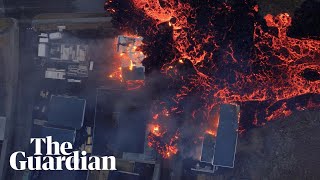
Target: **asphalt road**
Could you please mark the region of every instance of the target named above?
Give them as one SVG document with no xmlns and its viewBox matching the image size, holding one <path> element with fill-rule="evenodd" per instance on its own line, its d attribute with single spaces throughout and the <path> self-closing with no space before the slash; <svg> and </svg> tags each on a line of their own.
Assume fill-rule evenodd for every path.
<svg viewBox="0 0 320 180">
<path fill-rule="evenodd" d="M 4 11 L 3 0 L 0 0 L 0 17 L 4 17 Z"/>
<path fill-rule="evenodd" d="M 1 0 L 6 8 L 6 13 L 11 17 L 20 18 L 22 17 L 27 18 L 31 18 L 38 14 L 47 13 L 72 13 L 76 12 L 91 13 L 104 13 L 104 0 L 93 0 L 95 1 L 89 0 Z"/>
<path fill-rule="evenodd" d="M 2 91 L 5 91 L 5 96 L 0 99 L 5 102 L 4 107 L 4 113 L 7 118 L 5 133 L 4 142 L 3 140 L 2 157 L 0 163 L 0 178 L 2 178 L 3 172 L 6 172 L 6 161 L 7 163 L 6 154 L 10 153 L 11 148 L 14 143 L 12 139 L 13 130 L 15 127 L 15 116 L 14 118 L 16 103 L 16 97 L 18 66 L 18 58 L 19 54 L 18 49 L 19 44 L 18 39 L 18 28 L 17 21 L 11 20 L 10 25 L 1 35 L 1 39 L 2 43 L 0 49 L 1 53 L 3 70 L 1 79 L 3 80 L 2 87 Z"/>
<path fill-rule="evenodd" d="M 13 148 L 12 146 L 13 151 L 21 150 L 27 152 L 29 144 L 29 140 L 31 131 L 32 123 L 32 113 L 34 98 L 39 87 L 39 81 L 41 76 L 40 71 L 36 69 L 34 62 L 34 45 L 36 45 L 36 39 L 35 32 L 29 29 L 29 24 L 19 24 L 20 30 L 19 36 L 20 52 L 19 75 L 17 95 L 17 103 L 15 117 L 15 124 L 13 136 L 14 143 Z M 16 171 L 14 179 L 21 179 L 21 172 Z"/>
</svg>

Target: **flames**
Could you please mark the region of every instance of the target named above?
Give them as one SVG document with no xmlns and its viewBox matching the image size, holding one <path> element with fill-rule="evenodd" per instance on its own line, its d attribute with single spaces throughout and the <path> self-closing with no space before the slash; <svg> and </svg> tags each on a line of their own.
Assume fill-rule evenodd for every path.
<svg viewBox="0 0 320 180">
<path fill-rule="evenodd" d="M 142 46 L 142 37 L 135 35 L 125 34 L 127 35 L 118 36 L 118 37 L 115 41 L 115 46 L 114 48 L 117 52 L 113 59 L 115 59 L 114 66 L 118 68 L 112 72 L 109 76 L 110 79 L 117 80 L 125 83 L 128 90 L 135 90 L 140 88 L 145 85 L 144 84 L 144 80 L 133 80 L 129 79 L 126 77 L 124 77 L 123 72 L 127 69 L 130 71 L 134 71 L 135 66 L 136 67 L 143 67 L 141 63 L 144 58 L 146 57 L 140 49 L 140 46 Z"/>
<path fill-rule="evenodd" d="M 204 133 L 216 136 L 218 121 L 212 119 L 215 107 L 222 103 L 239 103 L 254 102 L 258 104 L 251 123 L 257 125 L 274 119 L 290 115 L 293 109 L 304 109 L 300 105 L 290 104 L 288 100 L 305 94 L 320 94 L 320 79 L 310 79 L 309 73 L 320 74 L 320 41 L 309 39 L 299 39 L 288 37 L 287 31 L 291 24 L 291 18 L 289 14 L 285 13 L 275 16 L 271 15 L 264 16 L 264 22 L 258 19 L 258 6 L 249 1 L 241 1 L 231 4 L 214 1 L 203 2 L 174 0 L 165 1 L 143 0 L 114 1 L 108 0 L 105 7 L 113 15 L 115 27 L 132 33 L 136 32 L 145 38 L 141 51 L 149 56 L 143 61 L 148 73 L 156 70 L 161 72 L 162 76 L 159 81 L 167 80 L 164 91 L 155 102 L 152 108 L 152 116 L 150 133 L 148 137 L 149 145 L 155 148 L 163 157 L 167 158 L 179 152 L 182 148 L 178 146 L 179 142 L 188 142 L 186 146 L 191 147 L 198 143 Z M 318 108 L 320 104 L 308 103 Z M 216 122 L 211 127 L 211 122 Z M 147 86 L 153 86 L 150 82 Z M 259 115 L 261 111 L 265 115 Z"/>
<path fill-rule="evenodd" d="M 216 132 L 211 130 L 207 130 L 205 133 L 213 136 L 216 137 Z"/>
<path fill-rule="evenodd" d="M 162 157 L 167 158 L 171 157 L 173 155 L 177 154 L 178 151 L 177 142 L 179 138 L 179 134 L 178 133 L 174 135 L 174 136 L 170 138 L 169 143 L 166 143 L 161 140 L 166 136 L 167 131 L 158 124 L 150 124 L 150 132 L 148 136 L 148 146 L 151 147 L 155 148 Z"/>
<path fill-rule="evenodd" d="M 164 136 L 162 135 L 166 132 L 162 132 L 161 133 L 162 129 L 160 129 L 160 125 L 156 124 L 155 125 L 151 125 L 153 126 L 151 130 L 151 132 L 154 136 L 159 137 Z"/>
</svg>

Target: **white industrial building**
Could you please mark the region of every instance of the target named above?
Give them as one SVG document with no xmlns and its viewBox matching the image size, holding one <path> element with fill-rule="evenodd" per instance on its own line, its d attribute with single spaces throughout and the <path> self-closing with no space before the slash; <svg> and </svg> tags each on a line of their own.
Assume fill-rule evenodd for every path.
<svg viewBox="0 0 320 180">
<path fill-rule="evenodd" d="M 88 77 L 88 71 L 93 69 L 93 61 L 89 62 L 88 49 L 89 49 L 88 45 L 81 43 L 72 43 L 64 41 L 63 37 L 65 37 L 63 32 L 59 31 L 60 32 L 44 33 L 39 34 L 38 57 L 42 60 L 50 62 L 61 63 L 64 65 L 58 68 L 54 66 L 52 67 L 48 67 L 45 71 L 45 78 L 49 79 L 66 80 L 67 82 L 78 83 L 82 81 L 78 78 L 84 78 Z"/>
</svg>

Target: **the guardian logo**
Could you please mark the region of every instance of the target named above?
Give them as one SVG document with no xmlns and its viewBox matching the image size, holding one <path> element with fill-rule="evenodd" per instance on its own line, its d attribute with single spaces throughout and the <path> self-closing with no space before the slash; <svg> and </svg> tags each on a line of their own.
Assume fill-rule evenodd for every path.
<svg viewBox="0 0 320 180">
<path fill-rule="evenodd" d="M 21 151 L 13 153 L 10 157 L 10 166 L 15 170 L 27 170 L 25 169 L 34 170 L 65 170 L 63 169 L 72 170 L 116 170 L 116 160 L 114 156 L 107 156 L 101 157 L 93 156 L 87 157 L 87 151 L 72 151 L 73 147 L 70 142 L 65 142 L 61 144 L 58 142 L 52 141 L 52 137 L 50 136 L 44 138 L 31 138 L 30 144 L 34 143 L 35 148 L 35 152 L 33 156 L 26 157 L 26 153 Z M 46 153 L 42 153 L 43 149 L 46 149 Z"/>
</svg>

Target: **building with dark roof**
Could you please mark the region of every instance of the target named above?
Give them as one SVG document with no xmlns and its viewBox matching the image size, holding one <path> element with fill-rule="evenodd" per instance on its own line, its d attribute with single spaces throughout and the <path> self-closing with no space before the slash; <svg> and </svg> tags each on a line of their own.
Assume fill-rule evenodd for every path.
<svg viewBox="0 0 320 180">
<path fill-rule="evenodd" d="M 238 130 L 239 110 L 239 106 L 230 104 L 221 104 L 219 110 L 219 122 L 217 131 L 216 136 L 206 134 L 203 141 L 200 162 L 213 166 L 211 170 L 198 168 L 193 170 L 205 172 L 210 172 L 208 171 L 214 172 L 217 167 L 222 167 L 233 168 L 234 166 L 235 157 L 238 135 Z"/>
<path fill-rule="evenodd" d="M 64 170 L 60 171 L 42 171 L 34 172 L 32 173 L 37 173 L 37 175 L 32 174 L 37 178 L 34 178 L 34 180 L 58 180 L 56 179 L 63 180 L 86 180 L 87 176 L 87 171 L 75 171 Z"/>
<path fill-rule="evenodd" d="M 144 153 L 146 129 L 146 122 L 149 116 L 149 112 L 146 104 L 143 99 L 145 98 L 143 93 L 121 90 L 99 89 L 97 95 L 96 113 L 95 117 L 93 137 L 93 154 L 102 156 L 105 155 L 111 155 L 117 153 L 129 152 L 134 153 Z M 136 93 L 142 93 L 140 95 Z"/>
<path fill-rule="evenodd" d="M 226 167 L 233 168 L 234 166 L 235 157 L 236 149 L 238 134 L 239 106 L 237 106 L 229 104 L 224 104 L 220 106 L 220 114 L 219 123 L 216 140 L 214 152 L 213 163 L 214 166 Z"/>
<path fill-rule="evenodd" d="M 53 127 L 49 127 L 41 125 L 34 124 L 31 137 L 34 138 L 45 138 L 48 136 L 52 136 L 52 141 L 56 141 L 60 143 L 60 144 L 64 142 L 71 142 L 73 145 L 75 142 L 76 134 L 76 130 L 72 130 L 64 129 Z M 30 176 L 33 176 L 35 180 L 54 180 L 58 178 L 60 180 L 85 180 L 87 176 L 87 171 L 71 171 L 67 170 L 66 171 L 64 166 L 64 170 L 60 171 L 34 171 L 30 172 Z M 34 152 L 34 148 L 33 143 L 30 147 L 31 152 Z M 43 146 L 43 147 L 45 151 L 46 146 Z"/>
<path fill-rule="evenodd" d="M 76 131 L 74 130 L 69 130 L 52 127 L 48 127 L 34 124 L 32 131 L 32 137 L 35 138 L 44 138 L 48 136 L 52 136 L 52 140 L 55 141 L 59 142 L 60 144 L 64 142 L 69 142 L 74 143 L 76 134 Z"/>
<path fill-rule="evenodd" d="M 202 145 L 202 150 L 201 157 L 200 161 L 203 162 L 210 163 L 210 165 L 213 161 L 215 146 L 215 139 L 216 141 L 215 137 L 214 137 L 210 134 L 205 134 L 204 137 Z"/>
<path fill-rule="evenodd" d="M 51 98 L 49 105 L 48 118 L 48 124 L 56 126 L 70 128 L 75 129 L 79 129 L 83 126 L 84 120 L 85 110 L 86 104 L 86 100 L 77 98 L 76 97 L 60 96 L 56 96 L 52 95 Z"/>
<path fill-rule="evenodd" d="M 69 142 L 73 144 L 75 143 L 76 134 L 76 130 L 69 130 L 52 127 L 48 127 L 44 125 L 42 125 L 34 124 L 32 128 L 31 138 L 45 138 L 49 136 L 51 136 L 53 141 L 59 142 L 60 144 L 64 142 Z M 35 151 L 34 143 L 33 143 L 29 145 L 30 154 L 33 154 Z M 45 150 L 46 152 L 46 146 L 42 146 L 44 152 Z"/>
<path fill-rule="evenodd" d="M 140 176 L 139 174 L 126 172 L 120 171 L 112 171 L 114 172 L 110 172 L 108 178 L 108 180 L 140 180 Z"/>
<path fill-rule="evenodd" d="M 122 159 L 118 158 L 117 161 L 117 171 L 89 171 L 88 177 L 87 180 L 159 180 L 160 178 L 160 164 L 155 162 L 151 162 L 140 160 L 142 161 L 135 161 Z"/>
</svg>

